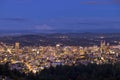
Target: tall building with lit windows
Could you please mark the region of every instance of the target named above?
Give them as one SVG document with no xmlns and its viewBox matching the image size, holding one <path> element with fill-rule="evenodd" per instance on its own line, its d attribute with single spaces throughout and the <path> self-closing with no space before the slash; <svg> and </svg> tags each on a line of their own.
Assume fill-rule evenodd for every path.
<svg viewBox="0 0 120 80">
<path fill-rule="evenodd" d="M 18 53 L 20 48 L 20 44 L 21 43 L 17 42 L 15 44 L 15 52 Z"/>
<path fill-rule="evenodd" d="M 101 41 L 100 48 L 100 52 L 103 53 L 104 53 L 105 45 L 105 41 Z"/>
<path fill-rule="evenodd" d="M 105 44 L 107 43 L 105 41 L 101 41 L 101 44 L 100 49 L 101 53 L 109 53 L 109 43 Z"/>
</svg>

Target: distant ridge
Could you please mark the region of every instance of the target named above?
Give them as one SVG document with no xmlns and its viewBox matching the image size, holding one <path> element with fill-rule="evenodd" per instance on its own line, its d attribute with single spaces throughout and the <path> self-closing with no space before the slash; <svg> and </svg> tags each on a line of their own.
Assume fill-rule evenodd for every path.
<svg viewBox="0 0 120 80">
<path fill-rule="evenodd" d="M 29 34 L 33 34 L 44 33 L 48 33 L 46 34 L 51 33 L 120 33 L 120 29 L 90 29 L 80 30 L 76 30 L 64 29 L 60 29 L 58 30 L 0 30 L 0 36 L 9 35 L 18 35 Z"/>
</svg>

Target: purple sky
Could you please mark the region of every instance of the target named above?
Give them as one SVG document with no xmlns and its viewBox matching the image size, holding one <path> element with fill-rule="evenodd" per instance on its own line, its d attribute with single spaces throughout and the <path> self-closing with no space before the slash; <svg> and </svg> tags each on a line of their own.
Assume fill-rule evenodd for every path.
<svg viewBox="0 0 120 80">
<path fill-rule="evenodd" d="M 58 30 L 62 29 L 77 30 L 81 30 L 104 29 L 120 29 L 120 0 L 0 0 L 0 30 Z"/>
</svg>

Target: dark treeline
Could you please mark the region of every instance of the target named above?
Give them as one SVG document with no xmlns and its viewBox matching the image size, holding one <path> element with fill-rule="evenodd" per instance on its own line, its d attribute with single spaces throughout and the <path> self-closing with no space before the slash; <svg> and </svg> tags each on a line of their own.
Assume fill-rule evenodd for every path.
<svg viewBox="0 0 120 80">
<path fill-rule="evenodd" d="M 50 67 L 49 69 L 45 69 L 40 72 L 39 72 L 35 74 L 34 74 L 31 72 L 27 74 L 19 72 L 20 71 L 15 70 L 11 71 L 8 66 L 8 64 L 2 65 L 0 65 L 0 76 L 6 76 L 12 79 L 13 80 L 120 80 L 120 63 L 115 63 L 117 64 L 106 64 L 98 65 L 94 64 L 82 65 L 82 64 L 75 66 L 77 65 L 69 66 L 64 66 Z"/>
</svg>

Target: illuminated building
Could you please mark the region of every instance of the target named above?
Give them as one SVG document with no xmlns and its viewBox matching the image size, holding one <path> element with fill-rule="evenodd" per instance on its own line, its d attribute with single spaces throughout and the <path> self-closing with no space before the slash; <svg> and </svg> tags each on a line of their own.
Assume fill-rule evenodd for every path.
<svg viewBox="0 0 120 80">
<path fill-rule="evenodd" d="M 18 53 L 20 48 L 20 44 L 21 43 L 17 42 L 15 44 L 15 52 Z"/>
<path fill-rule="evenodd" d="M 101 41 L 100 48 L 100 52 L 103 53 L 105 52 L 105 48 L 106 44 L 105 46 L 105 41 Z"/>
<path fill-rule="evenodd" d="M 80 49 L 79 53 L 82 55 L 86 54 L 85 53 L 83 47 L 80 47 Z"/>
<path fill-rule="evenodd" d="M 56 44 L 56 48 L 57 54 L 61 54 L 63 52 L 62 48 L 62 44 Z"/>
</svg>

